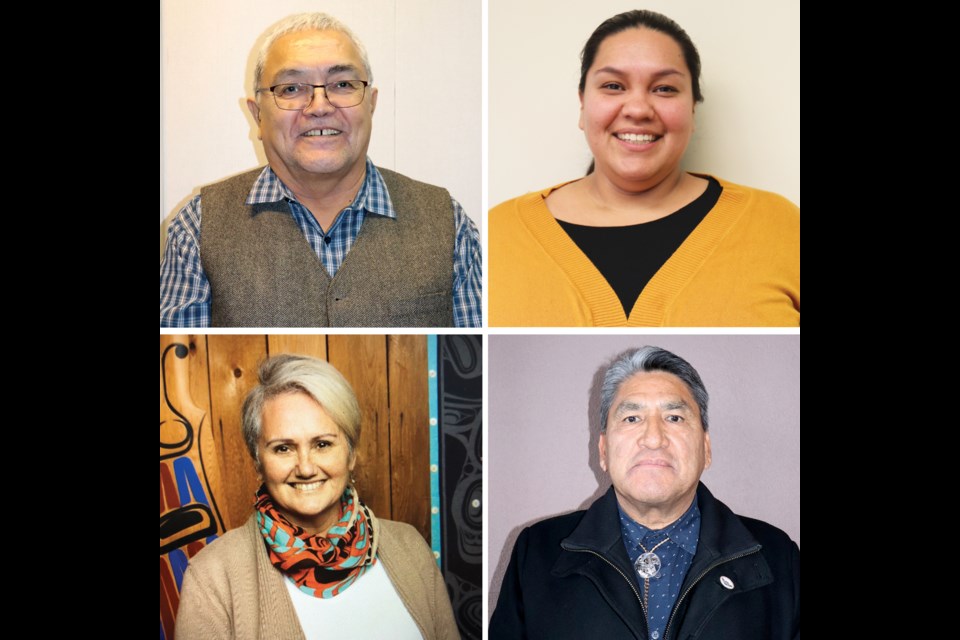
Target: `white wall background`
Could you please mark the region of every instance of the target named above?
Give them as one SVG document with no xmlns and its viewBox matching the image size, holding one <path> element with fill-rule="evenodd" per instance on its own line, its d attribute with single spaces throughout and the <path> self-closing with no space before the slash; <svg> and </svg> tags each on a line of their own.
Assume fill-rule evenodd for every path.
<svg viewBox="0 0 960 640">
<path fill-rule="evenodd" d="M 764 520 L 786 531 L 799 545 L 800 535 L 800 335 L 780 336 L 628 336 L 490 335 L 488 351 L 488 457 L 485 471 L 488 481 L 489 614 L 493 611 L 513 545 L 522 528 L 541 519 L 587 507 L 609 487 L 609 478 L 598 468 L 596 414 L 599 403 L 599 377 L 602 366 L 621 351 L 649 344 L 661 346 L 687 359 L 699 372 L 710 395 L 709 415 L 713 462 L 702 478 L 715 496 L 739 514 Z"/>
<path fill-rule="evenodd" d="M 479 226 L 481 215 L 481 3 L 434 0 L 328 0 L 320 3 L 308 0 L 162 0 L 160 7 L 160 208 L 161 256 L 168 222 L 203 185 L 266 163 L 245 99 L 251 92 L 252 72 L 261 37 L 270 25 L 292 13 L 323 10 L 350 26 L 367 48 L 379 96 L 369 153 L 374 162 L 420 180 L 447 188 Z M 424 92 L 429 84 L 441 88 L 433 94 Z"/>
<path fill-rule="evenodd" d="M 737 183 L 776 192 L 800 204 L 800 0 L 727 0 L 649 0 L 640 6 L 630 0 L 594 0 L 576 3 L 559 3 L 552 0 L 489 0 L 489 206 L 519 195 L 583 176 L 592 156 L 578 125 L 579 53 L 591 33 L 604 20 L 623 11 L 640 8 L 658 11 L 678 22 L 696 43 L 702 60 L 702 88 L 706 101 L 697 107 L 697 129 L 683 163 L 687 170 L 709 173 Z"/>
</svg>

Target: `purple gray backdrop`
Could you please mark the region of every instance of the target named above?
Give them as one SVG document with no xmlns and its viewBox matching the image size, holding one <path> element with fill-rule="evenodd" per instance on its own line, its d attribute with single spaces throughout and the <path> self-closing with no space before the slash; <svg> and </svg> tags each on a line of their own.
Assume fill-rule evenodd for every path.
<svg viewBox="0 0 960 640">
<path fill-rule="evenodd" d="M 597 463 L 597 433 L 598 379 L 603 364 L 624 350 L 649 344 L 668 349 L 688 360 L 699 372 L 710 395 L 709 416 L 714 464 L 701 478 L 715 496 L 741 515 L 762 519 L 786 531 L 799 545 L 800 539 L 800 335 L 703 336 L 653 335 L 590 336 L 534 335 L 513 336 L 493 335 L 489 336 L 489 461 L 489 534 L 490 614 L 494 609 L 503 575 L 515 540 L 522 528 L 541 519 L 586 507 L 607 489 L 610 482 Z"/>
</svg>

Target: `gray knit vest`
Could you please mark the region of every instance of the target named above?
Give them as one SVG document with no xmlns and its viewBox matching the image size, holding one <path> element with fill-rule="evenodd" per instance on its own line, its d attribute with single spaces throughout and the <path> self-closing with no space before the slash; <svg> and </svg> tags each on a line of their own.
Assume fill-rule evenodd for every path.
<svg viewBox="0 0 960 640">
<path fill-rule="evenodd" d="M 211 287 L 211 327 L 453 327 L 452 289 L 455 230 L 450 194 L 444 189 L 422 183 L 391 171 L 379 168 L 398 218 L 393 219 L 367 214 L 355 242 L 332 280 L 296 224 L 285 201 L 255 205 L 244 204 L 261 168 L 201 189 L 201 261 Z"/>
</svg>

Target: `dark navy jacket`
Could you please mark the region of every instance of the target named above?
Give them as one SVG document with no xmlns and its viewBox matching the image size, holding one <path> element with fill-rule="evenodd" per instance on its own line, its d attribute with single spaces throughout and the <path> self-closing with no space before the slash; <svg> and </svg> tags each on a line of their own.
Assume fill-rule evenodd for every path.
<svg viewBox="0 0 960 640">
<path fill-rule="evenodd" d="M 632 638 L 649 640 L 640 591 L 621 538 L 615 493 L 612 487 L 588 509 L 539 522 L 525 529 L 517 540 L 488 630 L 490 639 Z M 701 483 L 697 491 L 702 520 L 697 552 L 661 640 L 786 640 L 799 638 L 800 616 L 799 548 L 784 532 L 766 523 L 734 514 Z"/>
</svg>

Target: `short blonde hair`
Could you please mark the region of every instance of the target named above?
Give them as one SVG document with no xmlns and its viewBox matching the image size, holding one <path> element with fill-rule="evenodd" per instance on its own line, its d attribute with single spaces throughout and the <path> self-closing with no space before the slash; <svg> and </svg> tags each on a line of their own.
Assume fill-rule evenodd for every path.
<svg viewBox="0 0 960 640">
<path fill-rule="evenodd" d="M 262 429 L 262 419 L 264 406 L 267 401 L 282 394 L 303 392 L 315 400 L 344 433 L 351 456 L 355 451 L 361 435 L 361 413 L 355 393 L 349 383 L 337 369 L 324 360 L 302 355 L 284 354 L 269 358 L 260 365 L 258 376 L 258 385 L 249 392 L 244 402 L 242 412 L 242 432 L 248 449 L 258 470 L 260 466 L 258 446 Z"/>
</svg>

